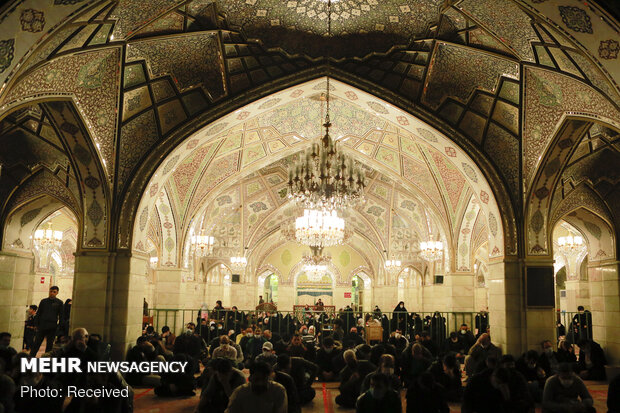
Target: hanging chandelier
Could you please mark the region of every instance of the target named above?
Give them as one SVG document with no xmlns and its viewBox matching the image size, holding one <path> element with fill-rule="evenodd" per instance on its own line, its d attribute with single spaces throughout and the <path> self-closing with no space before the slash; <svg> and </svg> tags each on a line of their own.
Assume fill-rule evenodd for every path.
<svg viewBox="0 0 620 413">
<path fill-rule="evenodd" d="M 302 261 L 305 265 L 304 266 L 304 271 L 308 279 L 315 282 L 321 281 L 323 277 L 327 271 L 328 265 L 331 260 L 331 256 L 327 255 L 323 255 L 323 247 L 310 247 L 312 254 L 307 254 L 303 256 Z"/>
<path fill-rule="evenodd" d="M 306 209 L 303 216 L 296 218 L 295 227 L 295 238 L 299 243 L 313 247 L 324 247 L 336 245 L 342 243 L 345 237 L 345 224 L 344 219 L 338 216 L 336 211 L 311 210 Z"/>
<path fill-rule="evenodd" d="M 214 243 L 214 237 L 206 235 L 193 235 L 191 238 L 191 243 L 194 250 L 195 257 L 204 257 L 213 253 Z"/>
<path fill-rule="evenodd" d="M 363 198 L 363 190 L 366 184 L 364 172 L 354 161 L 339 150 L 337 143 L 332 138 L 329 131 L 331 126 L 330 117 L 330 79 L 328 74 L 326 85 L 326 113 L 324 127 L 325 133 L 318 143 L 313 143 L 289 169 L 288 192 L 289 198 L 295 201 L 297 205 L 305 209 L 312 209 L 326 211 L 340 211 L 356 206 Z M 328 37 L 331 37 L 331 1 L 328 0 Z M 329 55 L 326 59 L 329 63 Z"/>
<path fill-rule="evenodd" d="M 425 260 L 431 262 L 438 260 L 443 256 L 443 243 L 440 241 L 430 241 L 426 242 L 420 242 L 420 256 Z"/>
<path fill-rule="evenodd" d="M 231 257 L 230 260 L 230 265 L 232 270 L 238 272 L 243 272 L 245 268 L 247 265 L 247 259 L 243 256 L 237 256 L 235 257 Z"/>
<path fill-rule="evenodd" d="M 61 246 L 62 242 L 63 232 L 53 230 L 52 224 L 51 220 L 48 224 L 48 228 L 44 230 L 40 229 L 36 230 L 34 236 L 34 243 L 36 247 L 40 249 L 45 247 L 50 248 L 57 248 Z"/>
<path fill-rule="evenodd" d="M 558 248 L 560 252 L 564 255 L 569 258 L 573 258 L 585 251 L 586 247 L 581 236 L 567 235 L 569 236 L 558 237 Z"/>
<path fill-rule="evenodd" d="M 399 260 L 386 260 L 385 263 L 385 268 L 388 272 L 389 273 L 393 275 L 399 273 L 402 267 L 402 262 Z"/>
</svg>

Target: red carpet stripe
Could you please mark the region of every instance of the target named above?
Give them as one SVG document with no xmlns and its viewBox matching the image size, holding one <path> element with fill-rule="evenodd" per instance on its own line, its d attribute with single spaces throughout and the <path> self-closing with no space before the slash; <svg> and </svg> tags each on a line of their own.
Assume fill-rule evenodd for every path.
<svg viewBox="0 0 620 413">
<path fill-rule="evenodd" d="M 151 388 L 149 388 L 140 393 L 136 394 L 134 394 L 134 400 L 136 400 L 144 396 L 153 389 Z"/>
<path fill-rule="evenodd" d="M 330 407 L 329 409 L 330 401 L 328 395 L 325 382 L 322 385 L 322 389 L 324 408 L 324 412 L 326 413 L 330 413 Z"/>
</svg>

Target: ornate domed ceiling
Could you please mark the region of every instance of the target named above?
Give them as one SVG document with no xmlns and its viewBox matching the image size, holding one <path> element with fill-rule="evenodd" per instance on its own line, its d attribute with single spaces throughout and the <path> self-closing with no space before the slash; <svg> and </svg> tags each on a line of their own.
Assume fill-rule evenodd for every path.
<svg viewBox="0 0 620 413">
<path fill-rule="evenodd" d="M 319 79 L 274 95 L 228 116 L 200 131 L 172 153 L 150 182 L 150 197 L 155 200 L 156 209 L 149 208 L 149 197 L 145 197 L 141 206 L 139 231 L 159 247 L 167 262 L 174 266 L 183 254 L 182 247 L 190 231 L 197 232 L 201 229 L 219 238 L 221 250 L 227 255 L 237 255 L 247 248 L 252 250 L 264 241 L 279 242 L 273 236 L 294 214 L 287 196 L 288 165 L 311 140 L 320 137 L 324 106 L 320 96 L 327 83 Z M 471 267 L 469 255 L 476 245 L 498 236 L 497 207 L 489 198 L 489 189 L 480 189 L 483 179 L 462 152 L 398 110 L 342 83 L 333 80 L 331 87 L 332 101 L 332 136 L 364 166 L 368 182 L 365 204 L 348 213 L 347 221 L 355 233 L 384 256 L 416 258 L 418 241 L 438 237 L 461 250 L 459 268 L 464 272 Z M 137 250 L 145 250 L 144 238 L 137 236 L 135 241 Z M 488 228 L 485 212 L 491 217 L 491 233 Z"/>
<path fill-rule="evenodd" d="M 547 168 L 542 153 L 566 150 L 553 139 L 569 113 L 589 119 L 570 131 L 575 142 L 591 127 L 590 120 L 620 126 L 618 25 L 600 6 L 556 0 L 341 0 L 333 4 L 333 38 L 326 39 L 326 3 L 319 0 L 200 0 L 104 1 L 56 0 L 45 3 L 27 0 L 10 2 L 0 13 L 3 31 L 0 43 L 0 95 L 1 143 L 11 148 L 9 157 L 1 154 L 0 195 L 3 218 L 36 197 L 47 195 L 73 209 L 83 227 L 79 248 L 144 249 L 151 207 L 139 206 L 141 193 L 158 199 L 163 190 L 169 203 L 172 232 L 188 228 L 210 198 L 231 188 L 234 179 L 245 178 L 299 151 L 319 131 L 321 83 L 307 83 L 329 74 L 342 82 L 334 90 L 335 129 L 346 149 L 371 166 L 374 183 L 370 196 L 381 198 L 376 192 L 405 193 L 435 215 L 456 247 L 467 213 L 485 216 L 490 256 L 517 255 L 517 227 L 522 219 L 531 232 L 526 250 L 534 254 L 547 254 L 543 226 L 551 221 L 558 195 L 554 187 L 565 167 Z M 597 184 L 603 197 L 617 199 L 616 185 Z M 386 200 L 382 208 L 397 209 L 395 203 Z M 380 218 L 385 224 L 394 220 L 387 215 Z M 175 237 L 170 237 L 177 246 L 184 236 Z M 390 186 L 380 177 L 401 184 Z M 324 55 L 332 57 L 328 68 Z"/>
</svg>

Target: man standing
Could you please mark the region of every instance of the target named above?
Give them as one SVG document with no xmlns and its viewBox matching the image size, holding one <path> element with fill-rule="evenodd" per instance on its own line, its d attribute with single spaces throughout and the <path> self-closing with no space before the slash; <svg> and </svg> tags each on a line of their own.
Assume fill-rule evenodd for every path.
<svg viewBox="0 0 620 413">
<path fill-rule="evenodd" d="M 63 323 L 63 302 L 56 297 L 59 291 L 58 286 L 52 286 L 49 290 L 49 297 L 41 300 L 35 317 L 36 335 L 30 354 L 32 356 L 36 356 L 44 338 L 46 339 L 46 348 L 45 352 L 51 351 L 59 322 Z"/>
<path fill-rule="evenodd" d="M 24 337 L 23 344 L 23 349 L 30 350 L 32 347 L 36 333 L 35 322 L 35 316 L 38 309 L 37 305 L 30 305 L 27 311 L 27 318 L 25 321 Z"/>
</svg>

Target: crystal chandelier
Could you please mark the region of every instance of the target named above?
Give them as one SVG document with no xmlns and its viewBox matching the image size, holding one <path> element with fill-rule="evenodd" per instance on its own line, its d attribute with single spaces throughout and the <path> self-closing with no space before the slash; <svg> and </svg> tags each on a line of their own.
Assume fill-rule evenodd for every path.
<svg viewBox="0 0 620 413">
<path fill-rule="evenodd" d="M 302 262 L 305 263 L 304 267 L 304 271 L 308 279 L 315 282 L 321 281 L 324 275 L 327 271 L 328 265 L 332 257 L 328 255 L 323 255 L 323 247 L 310 247 L 312 254 L 310 255 L 306 255 L 302 258 Z"/>
<path fill-rule="evenodd" d="M 237 257 L 232 257 L 230 258 L 230 262 L 231 268 L 233 271 L 240 272 L 244 271 L 244 270 L 247 265 L 247 259 L 243 256 L 235 256 Z"/>
<path fill-rule="evenodd" d="M 399 260 L 386 260 L 385 263 L 385 267 L 388 272 L 389 273 L 393 275 L 399 273 L 402 267 L 402 262 Z"/>
<path fill-rule="evenodd" d="M 327 75 L 326 100 L 325 134 L 319 143 L 315 143 L 289 168 L 288 197 L 305 209 L 313 209 L 327 211 L 340 211 L 353 207 L 363 199 L 363 190 L 365 186 L 365 176 L 363 170 L 354 163 L 353 159 L 340 152 L 337 144 L 330 135 L 329 130 L 331 126 L 330 117 L 330 79 Z M 331 37 L 331 1 L 328 1 L 328 37 Z"/>
<path fill-rule="evenodd" d="M 568 257 L 574 257 L 585 251 L 586 247 L 581 236 L 575 236 L 569 235 L 567 236 L 558 238 L 558 248 L 560 252 L 564 255 Z"/>
<path fill-rule="evenodd" d="M 345 223 L 343 218 L 338 217 L 337 212 L 333 210 L 329 212 L 321 210 L 312 210 L 306 209 L 303 216 L 296 218 L 295 227 L 295 235 L 296 239 L 299 243 L 313 247 L 326 247 L 341 244 L 345 236 Z"/>
<path fill-rule="evenodd" d="M 204 257 L 208 255 L 212 254 L 214 246 L 214 237 L 206 235 L 193 235 L 191 238 L 191 242 L 193 247 L 195 256 L 200 257 Z"/>
<path fill-rule="evenodd" d="M 438 260 L 443 256 L 443 245 L 441 241 L 430 241 L 426 242 L 420 242 L 420 256 L 425 260 L 431 262 Z"/>
<path fill-rule="evenodd" d="M 51 220 L 48 224 L 48 229 L 39 229 L 35 231 L 34 239 L 34 243 L 37 248 L 42 248 L 46 247 L 51 248 L 59 248 L 62 242 L 63 232 L 53 230 Z"/>
</svg>

